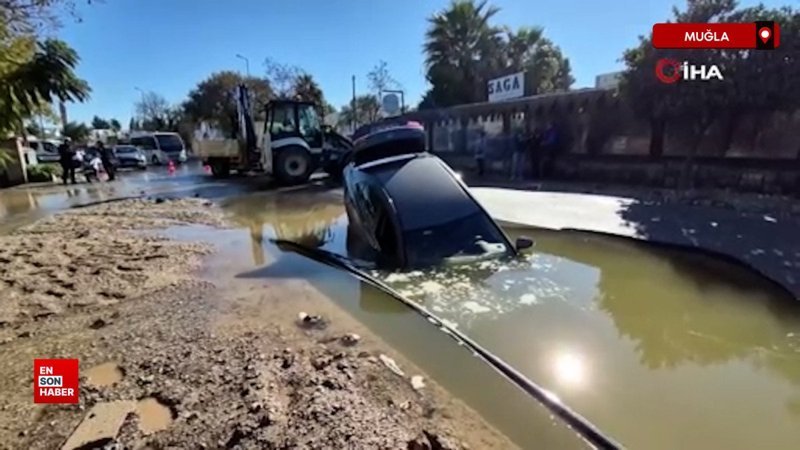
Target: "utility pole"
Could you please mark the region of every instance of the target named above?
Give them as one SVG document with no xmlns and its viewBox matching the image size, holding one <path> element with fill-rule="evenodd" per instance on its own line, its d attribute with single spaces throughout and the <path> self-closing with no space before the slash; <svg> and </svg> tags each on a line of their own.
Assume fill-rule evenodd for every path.
<svg viewBox="0 0 800 450">
<path fill-rule="evenodd" d="M 144 102 L 145 94 L 144 90 L 137 86 L 135 86 L 134 89 L 139 92 L 140 92 L 142 105 L 144 106 Z M 137 128 L 142 128 L 141 124 L 145 121 L 138 118 L 137 119 L 138 124 Z M 138 112 L 136 107 L 134 105 L 134 117 L 138 116 Z"/>
<path fill-rule="evenodd" d="M 353 133 L 356 128 L 357 118 L 357 114 L 356 91 L 356 78 L 354 74 L 352 77 L 352 95 L 351 118 L 351 126 Z"/>
<path fill-rule="evenodd" d="M 244 56 L 240 54 L 235 54 L 236 57 L 245 61 L 246 69 L 246 74 L 249 78 L 250 76 L 249 63 L 249 59 Z"/>
</svg>

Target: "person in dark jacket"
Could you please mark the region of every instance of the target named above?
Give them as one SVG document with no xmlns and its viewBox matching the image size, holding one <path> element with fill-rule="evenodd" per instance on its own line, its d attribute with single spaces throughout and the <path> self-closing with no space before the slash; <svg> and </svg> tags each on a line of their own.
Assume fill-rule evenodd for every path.
<svg viewBox="0 0 800 450">
<path fill-rule="evenodd" d="M 75 152 L 71 145 L 71 141 L 69 138 L 65 138 L 62 144 L 58 148 L 60 160 L 59 161 L 62 168 L 62 178 L 65 185 L 69 182 L 76 185 L 75 170 Z"/>
<path fill-rule="evenodd" d="M 97 150 L 100 155 L 104 171 L 105 171 L 108 177 L 108 181 L 113 181 L 115 178 L 115 173 L 113 149 L 105 147 L 102 141 L 98 141 L 96 144 Z"/>
</svg>

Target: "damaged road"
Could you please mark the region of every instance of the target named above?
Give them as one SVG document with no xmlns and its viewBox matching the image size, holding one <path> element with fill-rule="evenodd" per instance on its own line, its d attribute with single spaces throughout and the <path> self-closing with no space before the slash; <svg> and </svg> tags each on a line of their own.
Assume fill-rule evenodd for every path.
<svg viewBox="0 0 800 450">
<path fill-rule="evenodd" d="M 115 442 L 127 448 L 403 448 L 416 449 L 515 448 L 511 442 L 471 410 L 306 283 L 299 279 L 271 280 L 269 285 L 241 287 L 199 277 L 205 258 L 213 252 L 213 243 L 173 241 L 150 231 L 192 223 L 224 228 L 227 220 L 216 206 L 197 198 L 170 201 L 128 200 L 73 210 L 33 224 L 0 238 L 0 353 L 0 448 L 98 448 Z M 32 359 L 78 357 L 81 365 L 80 403 L 76 405 L 35 405 L 32 401 Z"/>
</svg>

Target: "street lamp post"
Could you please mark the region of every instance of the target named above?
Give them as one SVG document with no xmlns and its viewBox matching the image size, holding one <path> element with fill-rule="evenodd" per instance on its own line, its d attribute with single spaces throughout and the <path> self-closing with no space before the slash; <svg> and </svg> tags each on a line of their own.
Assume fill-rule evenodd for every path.
<svg viewBox="0 0 800 450">
<path fill-rule="evenodd" d="M 245 61 L 246 69 L 246 73 L 248 77 L 250 76 L 249 63 L 249 59 L 244 56 L 240 54 L 235 54 L 236 57 Z"/>
<path fill-rule="evenodd" d="M 135 86 L 134 89 L 139 92 L 140 92 L 141 96 L 141 101 L 143 105 L 144 102 L 145 94 L 144 90 L 137 86 Z M 138 112 L 136 106 L 134 106 L 134 111 L 133 115 L 134 119 L 136 117 Z M 141 126 L 141 125 L 142 124 L 138 125 Z M 138 123 L 138 118 L 137 121 Z"/>
</svg>

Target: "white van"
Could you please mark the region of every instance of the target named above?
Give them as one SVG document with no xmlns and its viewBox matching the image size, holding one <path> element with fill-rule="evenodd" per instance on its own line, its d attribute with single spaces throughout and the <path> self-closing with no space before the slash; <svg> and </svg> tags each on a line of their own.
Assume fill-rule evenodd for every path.
<svg viewBox="0 0 800 450">
<path fill-rule="evenodd" d="M 171 161 L 175 163 L 184 163 L 187 159 L 187 152 L 184 142 L 178 133 L 170 132 L 132 132 L 130 139 L 130 144 L 137 147 L 145 153 L 148 163 L 155 165 L 165 164 Z"/>
<path fill-rule="evenodd" d="M 62 143 L 57 140 L 50 140 L 48 139 L 42 140 L 34 136 L 28 136 L 27 139 L 29 148 L 33 149 L 36 153 L 37 159 L 39 163 L 60 162 L 60 156 L 58 150 L 58 146 Z"/>
</svg>

